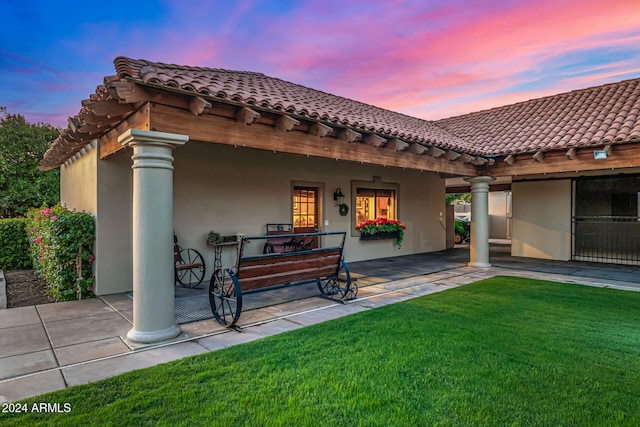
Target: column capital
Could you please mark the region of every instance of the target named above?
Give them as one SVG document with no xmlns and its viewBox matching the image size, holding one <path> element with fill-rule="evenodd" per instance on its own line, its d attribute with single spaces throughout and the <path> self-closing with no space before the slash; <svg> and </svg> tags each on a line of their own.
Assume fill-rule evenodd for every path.
<svg viewBox="0 0 640 427">
<path fill-rule="evenodd" d="M 463 178 L 463 180 L 472 184 L 479 184 L 484 183 L 488 184 L 494 181 L 495 181 L 496 178 L 489 176 L 478 176 L 474 177 L 467 177 Z"/>
<path fill-rule="evenodd" d="M 132 147 L 136 145 L 166 145 L 177 146 L 184 145 L 189 139 L 188 135 L 177 134 L 162 132 L 137 129 L 130 128 L 118 137 L 118 141 L 125 147 Z"/>
</svg>

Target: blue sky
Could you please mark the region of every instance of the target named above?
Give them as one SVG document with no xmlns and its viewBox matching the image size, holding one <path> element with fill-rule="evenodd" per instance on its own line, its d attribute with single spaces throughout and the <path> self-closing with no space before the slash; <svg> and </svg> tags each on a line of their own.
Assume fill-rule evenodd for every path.
<svg viewBox="0 0 640 427">
<path fill-rule="evenodd" d="M 11 0 L 2 2 L 3 25 L 0 29 L 0 104 L 10 112 L 23 114 L 30 122 L 44 122 L 66 127 L 66 117 L 78 114 L 81 100 L 88 98 L 106 75 L 114 75 L 113 59 L 119 55 L 168 63 L 255 71 L 422 118 L 437 119 L 600 84 L 640 77 L 640 1 L 607 0 L 469 1 L 444 0 L 343 1 L 202 1 L 121 1 L 99 2 Z"/>
</svg>

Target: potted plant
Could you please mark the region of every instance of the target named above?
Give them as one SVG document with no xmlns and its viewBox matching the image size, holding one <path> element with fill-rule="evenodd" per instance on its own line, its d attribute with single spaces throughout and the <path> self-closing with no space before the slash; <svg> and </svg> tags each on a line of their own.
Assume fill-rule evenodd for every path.
<svg viewBox="0 0 640 427">
<path fill-rule="evenodd" d="M 398 248 L 400 248 L 404 237 L 404 231 L 406 227 L 401 221 L 384 218 L 377 218 L 373 220 L 367 220 L 357 226 L 356 229 L 361 232 L 360 240 L 373 240 L 395 238 Z"/>
<path fill-rule="evenodd" d="M 220 243 L 224 240 L 220 233 L 218 233 L 213 230 L 211 230 L 208 234 L 207 241 L 207 245 L 212 246 Z"/>
</svg>

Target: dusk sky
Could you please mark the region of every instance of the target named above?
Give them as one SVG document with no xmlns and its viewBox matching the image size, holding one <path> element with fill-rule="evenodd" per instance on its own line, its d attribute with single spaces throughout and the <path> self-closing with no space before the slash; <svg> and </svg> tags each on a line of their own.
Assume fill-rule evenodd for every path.
<svg viewBox="0 0 640 427">
<path fill-rule="evenodd" d="M 79 113 L 81 100 L 86 99 L 107 75 L 114 75 L 113 59 L 118 56 L 177 64 L 253 71 L 422 118 L 433 120 L 582 88 L 640 77 L 640 0 L 613 0 L 459 1 L 455 0 L 379 1 L 364 0 L 272 1 L 216 1 L 194 0 L 80 2 L 39 0 L 4 0 L 1 5 L 3 24 L 0 28 L 0 104 L 10 112 L 22 114 L 31 122 L 45 122 L 66 127 L 67 117 Z"/>
</svg>

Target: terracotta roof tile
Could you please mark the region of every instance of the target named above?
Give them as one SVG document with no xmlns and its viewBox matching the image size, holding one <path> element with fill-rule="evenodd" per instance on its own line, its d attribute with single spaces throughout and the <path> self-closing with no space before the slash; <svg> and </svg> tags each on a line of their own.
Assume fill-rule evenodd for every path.
<svg viewBox="0 0 640 427">
<path fill-rule="evenodd" d="M 472 154 L 494 155 L 565 149 L 585 146 L 640 141 L 640 78 L 575 91 L 436 121 L 428 121 L 366 104 L 254 72 L 174 65 L 119 57 L 114 61 L 117 75 L 105 77 L 104 84 L 127 79 L 227 100 L 312 118 L 391 136 L 417 141 Z M 103 84 L 82 105 L 74 128 L 69 128 L 52 144 L 43 161 L 44 167 L 55 167 L 78 151 L 93 138 L 108 130 L 109 126 L 95 126 L 83 120 L 91 114 L 88 104 L 112 100 L 109 92 Z"/>
<path fill-rule="evenodd" d="M 575 91 L 478 112 L 436 121 L 437 124 L 478 147 L 486 154 L 512 154 L 542 150 L 556 150 L 576 147 L 635 141 L 640 140 L 640 78 Z"/>
<path fill-rule="evenodd" d="M 453 135 L 430 121 L 416 118 L 303 86 L 256 72 L 236 71 L 215 68 L 193 67 L 159 63 L 122 57 L 118 57 L 115 61 L 117 75 L 120 79 L 131 78 L 145 83 L 171 87 L 243 103 L 292 113 L 365 130 L 437 145 L 441 147 L 479 153 L 478 149 L 460 138 Z"/>
</svg>

